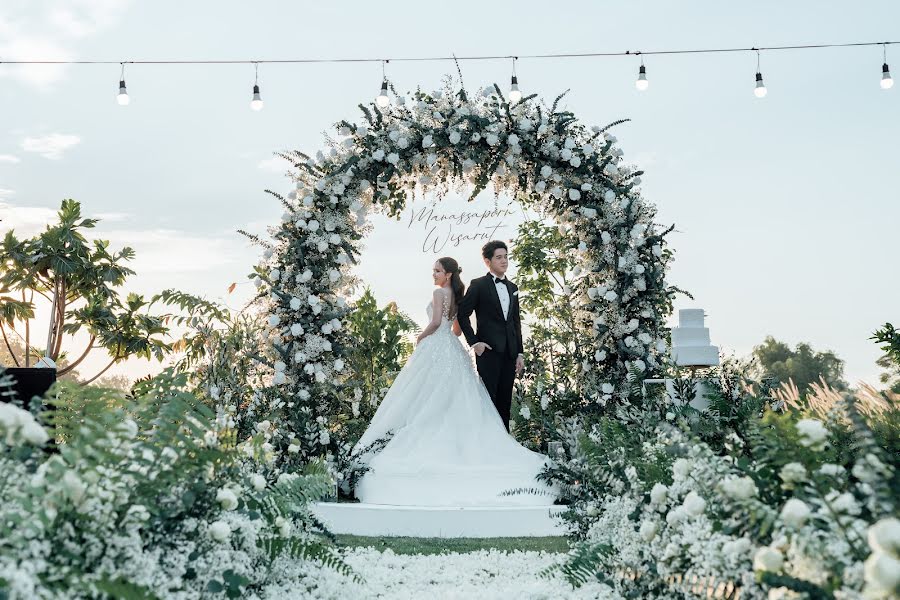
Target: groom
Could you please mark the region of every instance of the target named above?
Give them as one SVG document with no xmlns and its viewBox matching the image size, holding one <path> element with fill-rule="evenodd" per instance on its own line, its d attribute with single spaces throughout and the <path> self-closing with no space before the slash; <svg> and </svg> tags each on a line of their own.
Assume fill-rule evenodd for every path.
<svg viewBox="0 0 900 600">
<path fill-rule="evenodd" d="M 514 379 L 524 371 L 524 361 L 521 322 L 517 286 L 504 277 L 508 267 L 508 249 L 503 241 L 490 241 L 482 249 L 482 256 L 490 272 L 486 275 L 472 280 L 457 312 L 458 323 L 468 342 L 475 352 L 477 369 L 501 418 L 509 432 L 510 410 Z M 478 331 L 474 332 L 469 318 L 474 311 L 476 315 Z"/>
</svg>

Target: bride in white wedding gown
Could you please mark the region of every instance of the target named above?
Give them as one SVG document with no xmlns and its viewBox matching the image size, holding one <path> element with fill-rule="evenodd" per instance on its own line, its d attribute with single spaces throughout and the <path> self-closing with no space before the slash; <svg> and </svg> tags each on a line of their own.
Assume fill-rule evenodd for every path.
<svg viewBox="0 0 900 600">
<path fill-rule="evenodd" d="M 428 308 L 430 323 L 420 336 L 420 342 L 396 378 L 354 451 L 359 450 L 391 432 L 394 436 L 378 454 L 362 457 L 370 468 L 357 483 L 356 496 L 363 503 L 428 506 L 455 506 L 552 505 L 555 498 L 549 487 L 534 478 L 548 461 L 545 456 L 524 448 L 508 433 L 473 364 L 473 360 L 454 332 L 456 305 L 462 295 L 458 264 L 452 259 L 441 258 L 435 265 L 433 277 L 438 287 Z M 517 488 L 545 490 L 548 494 L 520 494 L 501 496 L 501 492 Z"/>
</svg>

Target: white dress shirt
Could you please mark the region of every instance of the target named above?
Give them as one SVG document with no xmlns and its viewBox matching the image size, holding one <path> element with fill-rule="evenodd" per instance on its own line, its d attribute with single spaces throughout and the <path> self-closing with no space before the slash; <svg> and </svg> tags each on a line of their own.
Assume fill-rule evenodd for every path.
<svg viewBox="0 0 900 600">
<path fill-rule="evenodd" d="M 503 313 L 504 319 L 508 319 L 510 303 L 510 296 L 508 288 L 505 282 L 505 275 L 499 282 L 495 282 L 495 286 L 498 294 Z M 499 277 L 492 272 L 490 273 L 495 277 Z"/>
</svg>

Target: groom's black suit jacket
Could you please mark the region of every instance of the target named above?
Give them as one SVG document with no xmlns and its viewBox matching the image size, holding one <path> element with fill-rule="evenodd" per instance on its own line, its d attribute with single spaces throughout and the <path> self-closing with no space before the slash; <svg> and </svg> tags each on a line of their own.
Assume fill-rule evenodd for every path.
<svg viewBox="0 0 900 600">
<path fill-rule="evenodd" d="M 478 342 L 485 342 L 498 354 L 513 357 L 524 353 L 521 329 L 521 317 L 516 285 L 506 279 L 504 281 L 509 291 L 510 301 L 508 317 L 504 318 L 499 296 L 492 276 L 489 272 L 486 276 L 473 279 L 465 295 L 458 308 L 457 317 L 460 327 L 470 346 Z M 470 317 L 473 311 L 476 315 L 478 329 L 477 334 L 472 328 Z"/>
</svg>

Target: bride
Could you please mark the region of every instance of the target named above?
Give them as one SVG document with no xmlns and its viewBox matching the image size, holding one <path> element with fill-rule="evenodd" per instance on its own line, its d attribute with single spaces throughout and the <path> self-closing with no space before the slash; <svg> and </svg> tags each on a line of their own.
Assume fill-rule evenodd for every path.
<svg viewBox="0 0 900 600">
<path fill-rule="evenodd" d="M 458 339 L 461 332 L 456 321 L 456 310 L 466 288 L 460 278 L 461 269 L 453 258 L 445 257 L 435 262 L 432 275 L 436 288 L 427 310 L 431 321 L 418 337 L 418 344 L 377 410 L 367 430 L 354 448 L 356 452 L 382 437 L 392 434 L 389 442 L 377 455 L 361 457 L 370 467 L 357 484 L 356 496 L 362 503 L 431 506 L 551 505 L 554 499 L 549 487 L 534 478 L 549 459 L 521 446 L 507 431 L 474 367 L 472 358 Z M 501 496 L 501 492 L 517 488 L 545 490 L 548 494 L 520 494 Z"/>
</svg>

